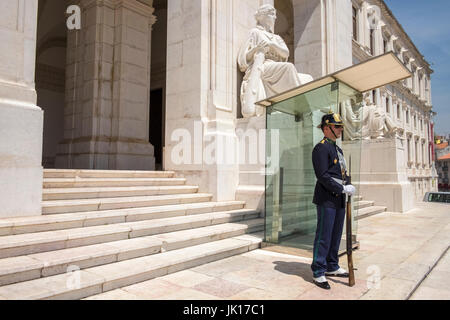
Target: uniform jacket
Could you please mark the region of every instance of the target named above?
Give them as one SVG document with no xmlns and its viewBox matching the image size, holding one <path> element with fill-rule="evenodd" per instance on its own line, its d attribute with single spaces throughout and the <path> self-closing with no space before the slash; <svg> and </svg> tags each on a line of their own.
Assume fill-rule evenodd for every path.
<svg viewBox="0 0 450 320">
<path fill-rule="evenodd" d="M 312 159 L 314 169 L 317 180 L 314 193 L 313 203 L 321 206 L 335 208 L 345 208 L 345 196 L 343 193 L 343 186 L 331 178 L 336 178 L 342 180 L 341 166 L 339 162 L 338 150 L 343 154 L 342 150 L 331 140 L 324 138 L 321 142 L 317 144 L 313 150 Z"/>
</svg>

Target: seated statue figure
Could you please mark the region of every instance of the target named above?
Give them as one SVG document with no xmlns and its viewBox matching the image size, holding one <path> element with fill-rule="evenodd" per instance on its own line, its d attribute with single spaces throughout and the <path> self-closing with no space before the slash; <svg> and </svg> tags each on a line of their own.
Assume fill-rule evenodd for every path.
<svg viewBox="0 0 450 320">
<path fill-rule="evenodd" d="M 342 102 L 342 118 L 344 125 L 344 140 L 348 141 L 359 140 L 361 137 L 361 107 L 355 113 L 351 104 L 355 102 L 349 99 Z"/>
<path fill-rule="evenodd" d="M 365 101 L 365 105 L 362 109 L 362 113 L 363 112 L 361 121 L 362 123 L 362 138 L 367 140 L 370 139 L 380 139 L 391 136 L 397 132 L 398 128 L 393 121 L 389 115 L 383 110 L 379 108 L 371 102 L 369 96 L 366 96 Z"/>
<path fill-rule="evenodd" d="M 247 118 L 255 115 L 259 116 L 263 114 L 263 108 L 255 106 L 255 102 L 299 86 L 313 80 L 310 75 L 303 74 L 299 74 L 293 64 L 288 62 L 289 50 L 283 39 L 278 35 L 274 34 L 274 28 L 276 17 L 276 9 L 271 5 L 266 4 L 260 7 L 255 15 L 257 22 L 257 26 L 251 30 L 248 38 L 240 50 L 238 56 L 238 63 L 241 71 L 246 73 L 245 74 L 241 88 L 241 103 L 243 116 Z"/>
</svg>

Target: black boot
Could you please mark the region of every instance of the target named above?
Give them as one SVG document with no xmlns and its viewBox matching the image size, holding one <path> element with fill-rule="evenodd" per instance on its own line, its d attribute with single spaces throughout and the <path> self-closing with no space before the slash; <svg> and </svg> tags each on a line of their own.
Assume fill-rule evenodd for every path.
<svg viewBox="0 0 450 320">
<path fill-rule="evenodd" d="M 330 285 L 329 284 L 326 280 L 325 276 L 321 276 L 323 277 L 315 278 L 313 279 L 313 283 L 319 287 L 323 289 L 329 290 L 330 289 Z"/>
<path fill-rule="evenodd" d="M 325 272 L 325 275 L 329 277 L 334 277 L 349 278 L 349 274 L 345 269 L 339 268 L 339 269 L 333 272 Z"/>
</svg>

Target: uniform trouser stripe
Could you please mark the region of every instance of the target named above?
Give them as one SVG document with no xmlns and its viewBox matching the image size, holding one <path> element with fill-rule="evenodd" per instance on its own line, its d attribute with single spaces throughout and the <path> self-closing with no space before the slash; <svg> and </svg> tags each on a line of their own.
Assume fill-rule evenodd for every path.
<svg viewBox="0 0 450 320">
<path fill-rule="evenodd" d="M 322 207 L 320 207 L 320 213 L 321 217 L 320 218 L 320 222 L 321 222 L 319 226 L 318 239 L 316 243 L 315 244 L 315 249 L 313 257 L 313 264 L 316 260 L 317 256 L 320 245 L 320 243 L 322 236 L 323 230 L 324 216 L 324 208 Z"/>
</svg>

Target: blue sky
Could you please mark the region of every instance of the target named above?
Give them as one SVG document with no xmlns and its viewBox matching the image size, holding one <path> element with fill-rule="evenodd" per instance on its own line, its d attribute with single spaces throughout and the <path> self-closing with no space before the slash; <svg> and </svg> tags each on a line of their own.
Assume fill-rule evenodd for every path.
<svg viewBox="0 0 450 320">
<path fill-rule="evenodd" d="M 450 15 L 450 0 L 384 0 L 416 46 L 431 66 L 434 71 L 431 79 L 433 110 L 438 113 L 434 118 L 436 134 L 450 134 Z"/>
</svg>

